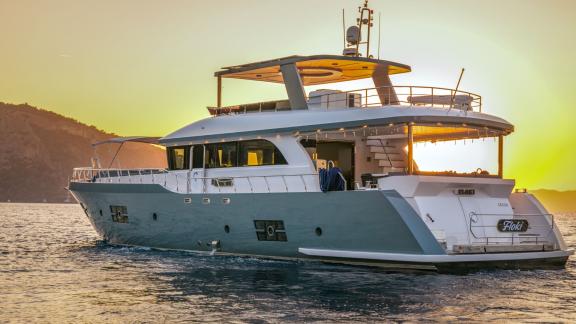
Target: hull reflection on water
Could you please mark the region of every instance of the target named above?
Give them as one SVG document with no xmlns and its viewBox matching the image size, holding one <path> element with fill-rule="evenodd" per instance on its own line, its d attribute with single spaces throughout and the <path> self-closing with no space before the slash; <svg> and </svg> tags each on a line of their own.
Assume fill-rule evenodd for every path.
<svg viewBox="0 0 576 324">
<path fill-rule="evenodd" d="M 355 321 L 360 322 L 389 320 L 418 321 L 424 320 L 453 321 L 458 320 L 483 322 L 493 320 L 539 321 L 570 321 L 576 319 L 574 287 L 576 283 L 576 263 L 570 259 L 565 270 L 511 271 L 487 271 L 458 276 L 452 275 L 387 272 L 371 268 L 336 266 L 312 262 L 293 262 L 271 261 L 240 257 L 204 256 L 193 253 L 113 246 L 100 242 L 77 205 L 0 204 L 0 213 L 3 225 L 0 229 L 0 321 L 31 322 L 133 322 L 240 321 Z M 557 221 L 570 247 L 576 246 L 576 214 L 557 216 Z"/>
</svg>

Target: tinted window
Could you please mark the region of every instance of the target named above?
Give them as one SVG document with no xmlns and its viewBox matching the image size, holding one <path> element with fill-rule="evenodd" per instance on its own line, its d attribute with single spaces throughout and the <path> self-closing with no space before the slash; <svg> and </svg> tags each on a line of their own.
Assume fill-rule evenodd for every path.
<svg viewBox="0 0 576 324">
<path fill-rule="evenodd" d="M 167 149 L 169 169 L 173 170 L 182 170 L 189 169 L 189 146 L 183 147 L 172 147 Z"/>
<path fill-rule="evenodd" d="M 228 143 L 224 143 L 210 144 L 205 146 L 206 148 L 205 162 L 206 168 L 218 168 L 233 167 L 237 166 L 237 142 L 230 142 Z"/>
<path fill-rule="evenodd" d="M 204 150 L 204 146 L 202 145 L 195 145 L 194 147 L 193 145 L 192 168 L 198 169 L 196 168 L 203 168 Z"/>
<path fill-rule="evenodd" d="M 265 140 L 252 140 L 248 141 L 243 141 L 239 142 L 239 151 L 238 166 L 249 166 L 272 165 L 280 165 L 287 164 L 285 159 L 278 149 L 270 142 Z"/>
</svg>

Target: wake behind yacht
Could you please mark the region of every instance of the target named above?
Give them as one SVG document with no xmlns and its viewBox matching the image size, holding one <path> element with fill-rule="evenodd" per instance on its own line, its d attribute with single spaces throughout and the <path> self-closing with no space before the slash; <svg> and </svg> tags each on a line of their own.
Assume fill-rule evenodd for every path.
<svg viewBox="0 0 576 324">
<path fill-rule="evenodd" d="M 551 215 L 534 196 L 524 191 L 514 191 L 515 181 L 503 177 L 504 138 L 515 130 L 506 120 L 484 113 L 481 96 L 457 89 L 432 87 L 393 85 L 389 76 L 412 71 L 408 65 L 372 58 L 369 39 L 374 12 L 365 4 L 359 10 L 358 24 L 347 30 L 347 46 L 342 55 L 294 56 L 228 67 L 216 72 L 217 86 L 217 106 L 207 108 L 212 116 L 195 122 L 161 138 L 134 137 L 113 139 L 106 143 L 145 142 L 166 147 L 168 169 L 110 169 L 97 166 L 75 169 L 68 188 L 81 205 L 96 231 L 110 243 L 221 254 L 295 259 L 400 268 L 413 268 L 443 271 L 483 267 L 526 268 L 562 267 L 573 252 L 568 249 Z M 480 169 L 469 173 L 421 171 L 414 157 L 414 143 L 496 138 L 498 145 L 498 170 L 495 175 Z M 287 100 L 222 106 L 222 84 L 227 78 L 284 84 Z M 322 89 L 306 92 L 307 87 L 371 78 L 374 88 L 345 91 Z"/>
</svg>

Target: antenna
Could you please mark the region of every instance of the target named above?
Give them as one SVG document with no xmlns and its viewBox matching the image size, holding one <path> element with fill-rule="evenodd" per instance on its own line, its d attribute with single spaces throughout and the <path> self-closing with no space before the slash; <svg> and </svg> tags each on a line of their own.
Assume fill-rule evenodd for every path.
<svg viewBox="0 0 576 324">
<path fill-rule="evenodd" d="M 368 0 L 364 0 L 364 5 L 357 8 L 360 16 L 356 21 L 357 25 L 349 27 L 346 31 L 346 41 L 345 48 L 342 55 L 361 57 L 362 55 L 360 52 L 360 46 L 363 45 L 366 50 L 366 57 L 371 58 L 370 49 L 371 27 L 373 27 L 373 10 L 368 8 Z M 365 30 L 366 36 L 366 41 L 362 41 L 363 30 Z"/>
<path fill-rule="evenodd" d="M 378 15 L 378 59 L 380 59 L 381 43 L 381 12 L 379 12 Z"/>
<path fill-rule="evenodd" d="M 451 99 L 451 109 L 454 105 L 455 98 L 456 96 L 457 91 L 458 93 L 459 86 L 461 82 L 462 77 L 465 70 L 466 69 L 462 68 L 461 71 L 457 84 Z"/>
<path fill-rule="evenodd" d="M 457 84 L 455 90 L 458 91 L 461 80 L 463 76 L 463 74 L 465 70 L 466 69 L 462 68 L 461 71 Z"/>
<path fill-rule="evenodd" d="M 344 48 L 346 48 L 346 33 L 345 14 L 345 10 L 343 7 L 342 12 L 342 24 L 343 36 L 343 40 Z"/>
</svg>

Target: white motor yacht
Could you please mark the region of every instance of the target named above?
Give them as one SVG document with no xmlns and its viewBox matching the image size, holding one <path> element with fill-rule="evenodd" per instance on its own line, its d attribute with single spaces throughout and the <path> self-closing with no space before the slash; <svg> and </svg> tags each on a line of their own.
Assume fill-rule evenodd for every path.
<svg viewBox="0 0 576 324">
<path fill-rule="evenodd" d="M 195 122 L 161 138 L 134 137 L 113 139 L 105 143 L 145 142 L 165 146 L 168 160 L 168 169 L 110 169 L 97 166 L 75 169 L 68 189 L 81 205 L 96 231 L 109 243 L 217 254 L 318 261 L 372 266 L 447 271 L 476 268 L 536 268 L 563 267 L 573 251 L 568 249 L 552 216 L 534 196 L 525 191 L 515 190 L 515 181 L 503 176 L 504 138 L 515 130 L 507 120 L 486 113 L 480 95 L 456 89 L 420 86 L 396 86 L 389 76 L 412 71 L 408 65 L 377 59 L 370 55 L 369 35 L 374 13 L 366 4 L 359 9 L 360 20 L 346 32 L 347 45 L 342 55 L 293 56 L 223 68 L 215 73 L 218 92 L 216 107 L 209 107 L 210 117 Z M 493 138 L 498 142 L 498 171 L 493 174 L 480 169 L 469 173 L 422 171 L 414 157 L 414 143 L 482 139 Z M 287 100 L 222 106 L 222 84 L 227 78 L 284 84 Z M 306 92 L 306 87 L 371 78 L 373 88 L 345 91 L 323 89 Z"/>
</svg>

